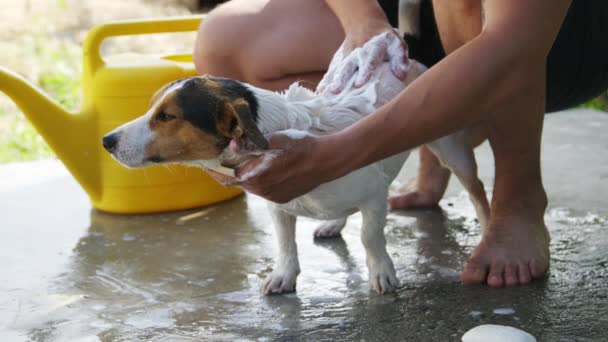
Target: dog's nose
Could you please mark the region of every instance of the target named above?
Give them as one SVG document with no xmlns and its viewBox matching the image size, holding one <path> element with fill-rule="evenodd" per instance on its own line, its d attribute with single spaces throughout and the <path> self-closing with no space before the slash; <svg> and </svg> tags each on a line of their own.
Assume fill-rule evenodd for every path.
<svg viewBox="0 0 608 342">
<path fill-rule="evenodd" d="M 116 147 L 118 140 L 117 134 L 110 134 L 103 137 L 102 142 L 104 147 L 108 152 L 112 153 Z"/>
</svg>

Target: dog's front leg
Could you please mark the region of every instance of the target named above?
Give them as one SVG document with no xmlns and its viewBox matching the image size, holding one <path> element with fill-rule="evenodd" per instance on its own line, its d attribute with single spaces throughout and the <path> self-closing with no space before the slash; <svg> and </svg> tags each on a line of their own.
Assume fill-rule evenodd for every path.
<svg viewBox="0 0 608 342">
<path fill-rule="evenodd" d="M 360 208 L 363 219 L 361 233 L 361 238 L 366 251 L 366 256 L 369 275 L 369 287 L 380 294 L 394 292 L 399 285 L 393 263 L 386 250 L 386 240 L 384 234 L 384 229 L 386 221 L 387 209 L 387 205 L 383 196 L 381 200 L 375 201 L 365 207 Z"/>
<path fill-rule="evenodd" d="M 279 294 L 295 291 L 296 279 L 300 272 L 295 235 L 296 217 L 289 214 L 280 209 L 274 204 L 270 204 L 270 209 L 277 237 L 279 250 L 274 269 L 270 275 L 268 275 L 262 285 L 262 292 L 267 295 L 272 294 Z"/>
</svg>

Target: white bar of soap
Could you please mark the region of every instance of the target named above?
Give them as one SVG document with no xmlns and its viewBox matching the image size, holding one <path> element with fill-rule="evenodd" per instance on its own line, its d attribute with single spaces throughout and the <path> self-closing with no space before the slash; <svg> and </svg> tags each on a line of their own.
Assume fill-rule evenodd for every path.
<svg viewBox="0 0 608 342">
<path fill-rule="evenodd" d="M 475 327 L 464 334 L 462 338 L 462 342 L 485 342 L 489 341 L 496 342 L 536 342 L 536 339 L 530 334 L 522 330 L 508 326 L 487 324 Z"/>
</svg>

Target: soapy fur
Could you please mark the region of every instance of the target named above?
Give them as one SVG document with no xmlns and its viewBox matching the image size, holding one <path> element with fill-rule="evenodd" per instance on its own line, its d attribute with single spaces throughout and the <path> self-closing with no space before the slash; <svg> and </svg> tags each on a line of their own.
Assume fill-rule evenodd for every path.
<svg viewBox="0 0 608 342">
<path fill-rule="evenodd" d="M 338 179 L 322 184 L 308 193 L 283 204 L 269 203 L 279 242 L 279 253 L 274 270 L 262 284 L 262 291 L 267 294 L 295 291 L 296 278 L 300 271 L 294 234 L 296 217 L 303 216 L 330 221 L 319 228 L 314 234 L 319 237 L 337 236 L 344 226 L 348 216 L 358 211 L 362 211 L 363 221 L 361 236 L 366 251 L 370 288 L 381 294 L 394 291 L 399 284 L 392 261 L 387 252 L 383 230 L 386 222 L 388 189 L 410 153 L 406 151 L 352 172 Z M 341 93 L 337 94 L 327 91 L 315 93 L 294 83 L 283 93 L 272 92 L 249 86 L 259 102 L 258 127 L 265 134 L 284 134 L 294 139 L 300 139 L 308 135 L 320 135 L 329 134 L 346 128 L 391 100 L 427 69 L 419 63 L 411 60 L 406 79 L 398 80 L 392 72 L 390 62 L 386 61 L 378 67 L 364 86 L 356 87 L 357 74 L 350 78 Z M 474 155 L 468 143 L 468 132 L 461 131 L 429 143 L 429 148 L 438 155 L 440 160 L 455 173 L 470 193 L 483 229 L 487 222 L 489 207 L 482 184 L 478 180 Z M 264 171 L 276 156 L 274 150 L 256 167 L 241 177 L 246 181 Z"/>
</svg>

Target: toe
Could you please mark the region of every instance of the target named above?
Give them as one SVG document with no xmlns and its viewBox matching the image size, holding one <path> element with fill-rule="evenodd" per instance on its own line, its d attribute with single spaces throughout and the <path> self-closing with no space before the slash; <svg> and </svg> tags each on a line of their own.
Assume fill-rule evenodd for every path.
<svg viewBox="0 0 608 342">
<path fill-rule="evenodd" d="M 500 262 L 495 262 L 491 265 L 487 280 L 487 284 L 492 287 L 499 287 L 504 286 L 504 275 L 505 267 L 504 263 Z"/>
<path fill-rule="evenodd" d="M 277 279 L 272 279 L 272 280 L 268 282 L 264 289 L 264 293 L 265 295 L 269 295 L 273 294 L 280 293 L 280 281 L 275 280 Z"/>
<path fill-rule="evenodd" d="M 272 281 L 270 280 L 266 280 L 262 287 L 262 293 L 266 295 L 268 295 L 272 293 L 273 291 L 273 287 L 271 283 Z"/>
<path fill-rule="evenodd" d="M 384 277 L 382 277 L 380 278 L 381 294 L 391 292 L 391 287 L 389 283 L 388 278 Z"/>
<path fill-rule="evenodd" d="M 505 267 L 504 273 L 504 277 L 505 285 L 508 286 L 513 286 L 518 284 L 520 282 L 518 281 L 517 266 L 514 264 L 507 264 Z"/>
<path fill-rule="evenodd" d="M 388 276 L 382 277 L 380 284 L 381 282 L 382 290 L 382 294 L 395 292 L 395 290 L 398 286 L 399 282 L 396 278 L 397 277 L 390 275 L 386 275 Z"/>
<path fill-rule="evenodd" d="M 519 262 L 517 266 L 518 276 L 519 280 L 519 284 L 523 285 L 528 284 L 531 280 L 531 278 L 529 268 L 527 264 L 523 262 Z"/>
<path fill-rule="evenodd" d="M 382 294 L 382 290 L 378 277 L 373 276 L 375 277 L 370 278 L 370 288 L 374 291 L 379 294 Z"/>
<path fill-rule="evenodd" d="M 548 267 L 544 265 L 540 262 L 534 259 L 530 261 L 529 266 L 530 272 L 532 279 L 536 279 L 544 277 L 547 271 Z"/>
<path fill-rule="evenodd" d="M 482 261 L 478 259 L 469 259 L 466 264 L 464 270 L 461 275 L 461 280 L 466 284 L 478 284 L 484 282 L 486 278 L 488 269 L 488 265 Z"/>
</svg>

